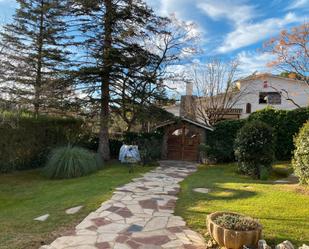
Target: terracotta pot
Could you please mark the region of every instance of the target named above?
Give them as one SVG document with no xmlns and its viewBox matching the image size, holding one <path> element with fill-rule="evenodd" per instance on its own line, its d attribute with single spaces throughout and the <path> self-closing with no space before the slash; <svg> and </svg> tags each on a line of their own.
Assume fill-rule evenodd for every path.
<svg viewBox="0 0 309 249">
<path fill-rule="evenodd" d="M 238 249 L 243 248 L 243 244 L 250 247 L 257 247 L 258 242 L 261 238 L 262 232 L 262 228 L 260 227 L 254 230 L 248 231 L 238 231 L 234 230 L 226 229 L 221 226 L 217 225 L 214 221 L 217 217 L 226 214 L 234 214 L 241 215 L 241 214 L 230 212 L 216 212 L 207 216 L 207 228 L 209 233 L 214 240 L 222 247 L 230 249 Z"/>
</svg>

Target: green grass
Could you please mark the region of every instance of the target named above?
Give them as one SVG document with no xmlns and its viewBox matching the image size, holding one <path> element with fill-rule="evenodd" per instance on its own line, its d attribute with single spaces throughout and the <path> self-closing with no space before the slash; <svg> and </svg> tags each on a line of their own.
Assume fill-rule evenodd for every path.
<svg viewBox="0 0 309 249">
<path fill-rule="evenodd" d="M 202 234 L 206 234 L 205 217 L 210 213 L 217 211 L 232 211 L 242 213 L 258 219 L 263 226 L 263 230 L 264 238 L 272 245 L 279 243 L 285 240 L 289 240 L 299 246 L 303 243 L 309 244 L 309 196 L 305 193 L 297 192 L 297 186 L 274 184 L 270 181 L 258 181 L 236 174 L 236 164 L 226 164 L 228 165 L 206 166 L 201 166 L 198 171 L 186 179 L 182 184 L 182 189 L 177 202 L 176 213 L 185 218 L 189 226 Z M 193 188 L 204 187 L 212 190 L 209 194 L 194 193 Z M 284 163 L 284 167 L 288 168 L 288 164 Z"/>
<path fill-rule="evenodd" d="M 39 170 L 33 170 L 4 175 L 0 175 L 0 249 L 22 249 L 39 248 L 41 243 L 46 243 L 50 242 L 56 237 L 71 229 L 92 211 L 98 208 L 101 203 L 110 198 L 115 187 L 122 185 L 128 182 L 133 178 L 151 169 L 151 167 L 136 167 L 133 174 L 128 174 L 128 168 L 118 163 L 106 166 L 105 168 L 91 175 L 79 178 L 67 180 L 49 180 L 43 177 Z M 65 209 L 83 204 L 84 208 L 80 212 L 74 215 L 69 215 L 65 214 Z M 34 221 L 33 219 L 47 213 L 51 214 L 47 221 L 43 222 Z"/>
<path fill-rule="evenodd" d="M 278 162 L 272 166 L 273 171 L 271 177 L 280 178 L 285 178 L 289 176 L 289 175 L 293 173 L 293 169 L 291 163 L 289 162 Z"/>
</svg>

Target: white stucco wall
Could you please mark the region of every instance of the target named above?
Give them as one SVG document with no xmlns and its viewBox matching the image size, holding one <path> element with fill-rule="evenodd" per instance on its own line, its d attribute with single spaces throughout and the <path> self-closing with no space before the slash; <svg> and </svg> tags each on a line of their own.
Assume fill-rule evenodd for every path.
<svg viewBox="0 0 309 249">
<path fill-rule="evenodd" d="M 243 113 L 241 114 L 241 118 L 246 118 L 251 114 L 246 114 L 246 104 L 249 103 L 251 104 L 251 112 L 263 109 L 268 106 L 272 106 L 273 108 L 278 109 L 291 110 L 297 108 L 292 102 L 285 99 L 285 94 L 281 89 L 288 91 L 289 95 L 299 106 L 303 107 L 307 107 L 309 104 L 309 87 L 306 83 L 291 79 L 280 78 L 269 76 L 266 76 L 259 78 L 241 82 L 240 87 L 240 91 L 242 92 L 242 96 L 234 108 L 243 108 Z M 259 104 L 259 92 L 276 92 L 276 90 L 280 91 L 284 94 L 281 98 L 281 104 L 272 105 L 264 104 Z M 264 87 L 264 81 L 267 81 L 267 88 Z"/>
</svg>

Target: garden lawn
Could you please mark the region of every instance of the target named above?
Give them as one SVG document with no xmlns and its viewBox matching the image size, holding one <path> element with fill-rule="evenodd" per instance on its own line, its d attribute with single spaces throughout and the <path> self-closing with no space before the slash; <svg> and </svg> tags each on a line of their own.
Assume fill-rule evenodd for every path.
<svg viewBox="0 0 309 249">
<path fill-rule="evenodd" d="M 232 211 L 242 213 L 259 219 L 263 227 L 263 234 L 268 243 L 272 245 L 279 243 L 285 240 L 289 240 L 293 243 L 299 246 L 304 243 L 309 244 L 309 198 L 308 191 L 303 194 L 297 191 L 295 186 L 288 185 L 274 184 L 270 181 L 258 181 L 236 174 L 236 164 L 226 164 L 228 165 L 206 166 L 201 166 L 197 172 L 187 178 L 181 185 L 182 186 L 177 203 L 176 214 L 181 216 L 187 221 L 188 226 L 199 232 L 209 238 L 207 234 L 205 220 L 207 214 L 217 211 Z M 198 187 L 208 188 L 212 191 L 208 194 L 195 193 L 193 189 Z M 282 168 L 282 166 L 277 167 Z"/>
<path fill-rule="evenodd" d="M 114 189 L 119 186 L 129 182 L 135 177 L 152 169 L 151 167 L 136 167 L 133 174 L 128 174 L 128 167 L 115 163 L 91 175 L 79 178 L 67 180 L 48 180 L 42 176 L 40 170 L 33 170 L 4 175 L 0 175 L 0 249 L 22 249 L 39 248 L 42 243 L 48 243 L 60 235 L 66 234 L 85 217 L 92 211 L 97 209 L 102 202 L 110 198 Z M 64 210 L 79 205 L 84 205 L 83 209 L 75 215 L 67 215 Z M 44 222 L 34 221 L 33 219 L 46 213 L 50 214 L 48 220 Z"/>
</svg>

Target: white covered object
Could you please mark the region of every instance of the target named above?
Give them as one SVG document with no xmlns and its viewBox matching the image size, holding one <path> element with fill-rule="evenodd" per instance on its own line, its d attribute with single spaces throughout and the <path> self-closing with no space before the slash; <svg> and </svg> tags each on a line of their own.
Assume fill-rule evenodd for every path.
<svg viewBox="0 0 309 249">
<path fill-rule="evenodd" d="M 119 160 L 123 163 L 133 163 L 138 162 L 142 159 L 140 159 L 140 154 L 138 148 L 138 146 L 134 145 L 122 145 L 120 149 L 119 156 Z"/>
</svg>

